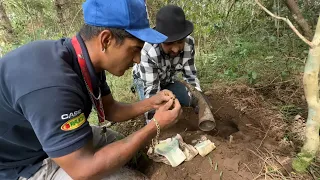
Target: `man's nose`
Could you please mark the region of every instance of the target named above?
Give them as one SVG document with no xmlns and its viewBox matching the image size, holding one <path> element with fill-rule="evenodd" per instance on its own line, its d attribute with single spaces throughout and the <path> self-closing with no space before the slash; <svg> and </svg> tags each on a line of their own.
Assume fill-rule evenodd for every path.
<svg viewBox="0 0 320 180">
<path fill-rule="evenodd" d="M 177 53 L 179 52 L 179 47 L 176 46 L 172 48 L 172 52 Z"/>
<path fill-rule="evenodd" d="M 140 55 L 135 57 L 134 56 L 133 62 L 139 64 L 141 60 L 141 56 Z"/>
</svg>

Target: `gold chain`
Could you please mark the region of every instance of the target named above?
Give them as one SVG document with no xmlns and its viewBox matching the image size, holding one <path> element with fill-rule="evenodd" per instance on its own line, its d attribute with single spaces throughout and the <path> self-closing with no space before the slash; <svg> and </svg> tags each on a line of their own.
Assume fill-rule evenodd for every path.
<svg viewBox="0 0 320 180">
<path fill-rule="evenodd" d="M 160 135 L 160 126 L 158 122 L 155 118 L 150 119 L 153 120 L 155 123 L 157 129 L 157 133 L 155 138 L 153 139 L 152 140 L 152 145 L 154 149 L 155 145 L 159 144 L 158 143 L 158 139 Z"/>
</svg>

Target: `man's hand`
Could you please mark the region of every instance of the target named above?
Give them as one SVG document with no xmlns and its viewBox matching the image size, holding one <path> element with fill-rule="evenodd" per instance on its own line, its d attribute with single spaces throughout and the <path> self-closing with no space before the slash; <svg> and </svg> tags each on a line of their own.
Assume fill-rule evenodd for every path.
<svg viewBox="0 0 320 180">
<path fill-rule="evenodd" d="M 169 90 L 163 90 L 159 92 L 155 95 L 151 97 L 153 104 L 153 108 L 156 109 L 157 109 L 162 105 L 170 100 L 170 99 L 175 100 L 175 95 Z"/>
<path fill-rule="evenodd" d="M 177 122 L 177 119 L 181 112 L 181 106 L 178 100 L 179 99 L 172 100 L 174 99 L 169 99 L 169 101 L 165 104 L 159 107 L 154 116 L 154 117 L 157 121 L 162 129 L 169 127 Z"/>
</svg>

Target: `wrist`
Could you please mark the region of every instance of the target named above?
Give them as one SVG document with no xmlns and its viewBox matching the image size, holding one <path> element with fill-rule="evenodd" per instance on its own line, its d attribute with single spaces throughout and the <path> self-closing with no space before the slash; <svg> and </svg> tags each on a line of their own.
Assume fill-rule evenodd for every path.
<svg viewBox="0 0 320 180">
<path fill-rule="evenodd" d="M 153 117 L 151 121 L 153 121 L 155 125 L 156 129 L 156 135 L 154 139 L 152 139 L 152 144 L 153 148 L 157 143 L 158 145 L 158 141 L 160 134 L 160 126 L 157 120 Z"/>
<path fill-rule="evenodd" d="M 157 132 L 157 127 L 156 123 L 152 118 L 147 125 L 146 125 L 151 132 L 152 132 L 152 136 L 155 136 Z"/>
<path fill-rule="evenodd" d="M 156 109 L 156 108 L 158 104 L 157 103 L 157 99 L 155 94 L 154 96 L 150 97 L 149 100 L 149 105 L 150 109 Z"/>
<path fill-rule="evenodd" d="M 150 97 L 145 99 L 146 101 L 147 106 L 150 110 L 151 109 L 154 107 L 155 102 L 154 98 L 155 100 L 154 96 L 152 96 Z"/>
</svg>

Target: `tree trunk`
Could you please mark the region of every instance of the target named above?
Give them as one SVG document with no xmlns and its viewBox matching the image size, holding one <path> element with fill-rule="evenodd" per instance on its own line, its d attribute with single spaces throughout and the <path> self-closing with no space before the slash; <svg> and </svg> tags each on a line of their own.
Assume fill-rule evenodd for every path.
<svg viewBox="0 0 320 180">
<path fill-rule="evenodd" d="M 298 6 L 298 5 L 295 0 L 284 0 L 285 3 L 288 8 L 293 14 L 293 16 L 298 25 L 302 30 L 304 35 L 306 36 L 308 40 L 311 40 L 312 38 L 312 31 L 310 26 L 303 16 Z"/>
<path fill-rule="evenodd" d="M 306 139 L 303 147 L 297 158 L 294 160 L 292 165 L 295 170 L 299 172 L 305 172 L 308 167 L 311 163 L 316 155 L 319 147 L 319 139 L 320 117 L 320 113 L 319 90 L 319 77 L 318 79 L 320 64 L 320 47 L 319 45 L 309 50 L 309 55 L 305 67 L 303 81 L 305 95 L 308 105 L 308 117 L 306 125 L 305 137 Z M 319 44 L 320 40 L 320 18 L 319 16 L 315 34 L 312 42 L 315 44 Z"/>
<path fill-rule="evenodd" d="M 11 23 L 6 13 L 6 9 L 5 11 L 3 0 L 0 0 L 0 31 L 3 31 L 4 34 L 0 35 L 0 41 L 9 42 L 13 37 L 13 29 L 11 25 Z"/>
</svg>

